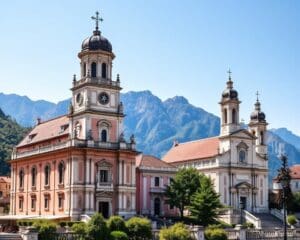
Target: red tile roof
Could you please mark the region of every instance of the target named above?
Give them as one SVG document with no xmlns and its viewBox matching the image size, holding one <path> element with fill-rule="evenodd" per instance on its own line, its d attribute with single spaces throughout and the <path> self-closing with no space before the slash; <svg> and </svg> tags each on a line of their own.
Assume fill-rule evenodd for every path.
<svg viewBox="0 0 300 240">
<path fill-rule="evenodd" d="M 167 163 L 163 161 L 162 160 L 150 155 L 145 155 L 141 154 L 136 157 L 136 166 L 139 167 L 145 167 L 162 168 L 175 168 L 173 169 L 177 168 L 173 166 L 172 165 Z"/>
<path fill-rule="evenodd" d="M 65 115 L 60 117 L 43 122 L 35 126 L 32 130 L 17 146 L 18 147 L 24 146 L 30 144 L 36 143 L 42 141 L 60 136 L 69 133 L 69 127 L 68 129 L 69 121 L 69 117 Z"/>
<path fill-rule="evenodd" d="M 290 174 L 292 179 L 300 179 L 300 165 L 294 165 L 290 167 Z"/>
<path fill-rule="evenodd" d="M 163 158 L 163 161 L 170 163 L 180 162 L 184 161 L 200 159 L 204 159 L 216 156 L 218 154 L 219 142 L 219 138 L 217 137 L 212 137 L 214 138 L 199 139 L 201 140 L 187 142 L 185 143 L 178 143 L 178 145 L 174 145 L 166 154 Z"/>
</svg>

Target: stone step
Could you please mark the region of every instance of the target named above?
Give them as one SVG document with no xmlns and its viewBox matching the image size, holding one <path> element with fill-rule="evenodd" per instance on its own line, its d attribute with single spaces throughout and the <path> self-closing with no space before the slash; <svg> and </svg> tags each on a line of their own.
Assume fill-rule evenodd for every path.
<svg viewBox="0 0 300 240">
<path fill-rule="evenodd" d="M 22 240 L 22 239 L 21 235 L 12 233 L 0 233 L 0 240 Z"/>
<path fill-rule="evenodd" d="M 282 228 L 283 226 L 283 222 L 271 214 L 267 213 L 251 213 L 255 216 L 260 219 L 262 224 L 262 228 L 273 228 L 277 227 L 278 228 Z"/>
</svg>

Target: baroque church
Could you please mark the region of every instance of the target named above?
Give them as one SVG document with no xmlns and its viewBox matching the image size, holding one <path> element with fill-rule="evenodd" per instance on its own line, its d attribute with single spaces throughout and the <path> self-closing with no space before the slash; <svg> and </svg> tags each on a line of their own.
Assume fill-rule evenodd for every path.
<svg viewBox="0 0 300 240">
<path fill-rule="evenodd" d="M 104 37 L 99 29 L 98 23 L 101 19 L 97 12 L 94 18 L 96 26 L 91 36 L 85 39 L 78 54 L 81 74 L 78 78 L 74 75 L 71 89 L 72 98 L 68 114 L 47 121 L 37 120 L 37 124 L 14 149 L 12 154 L 11 167 L 10 219 L 31 218 L 71 219 L 76 220 L 99 211 L 106 218 L 112 215 L 119 215 L 126 218 L 138 214 L 168 216 L 177 214 L 177 210 L 167 205 L 163 195 L 165 187 L 177 171 L 177 167 L 195 167 L 201 172 L 211 177 L 223 203 L 238 209 L 242 203 L 243 208 L 255 212 L 263 212 L 267 210 L 268 196 L 267 174 L 268 176 L 267 151 L 265 140 L 267 123 L 258 98 L 247 129 L 239 124 L 239 99 L 230 76 L 220 102 L 222 119 L 220 136 L 184 143 L 177 143 L 167 152 L 162 161 L 152 156 L 143 156 L 137 151 L 134 136 L 126 140 L 123 133 L 124 108 L 120 98 L 121 85 L 119 74 L 114 81 L 112 75 L 112 64 L 115 57 L 111 43 Z"/>
<path fill-rule="evenodd" d="M 136 212 L 136 169 L 135 160 L 138 153 L 135 148 L 135 140 L 133 134 L 128 142 L 124 138 L 122 127 L 124 118 L 123 107 L 120 97 L 120 78 L 112 79 L 112 64 L 115 57 L 111 44 L 101 33 L 98 26 L 100 19 L 97 12 L 93 19 L 97 21 L 93 34 L 82 42 L 81 49 L 79 53 L 81 75 L 78 80 L 75 75 L 72 84 L 72 100 L 68 114 L 54 119 L 42 122 L 39 118 L 36 126 L 32 130 L 14 149 L 11 162 L 11 184 L 10 215 L 31 217 L 40 216 L 46 217 L 79 219 L 84 214 L 88 215 L 99 211 L 106 217 L 115 214 L 125 217 L 133 216 Z"/>
<path fill-rule="evenodd" d="M 220 194 L 221 202 L 225 205 L 238 209 L 242 208 L 251 212 L 264 212 L 268 211 L 268 164 L 266 138 L 267 124 L 265 115 L 261 110 L 261 105 L 257 97 L 254 110 L 250 116 L 250 121 L 247 129 L 239 122 L 240 101 L 238 97 L 238 93 L 233 87 L 233 82 L 231 78 L 230 70 L 226 88 L 223 92 L 219 103 L 221 108 L 221 131 L 220 136 L 182 143 L 175 142 L 172 148 L 166 154 L 162 160 L 178 167 L 194 167 L 212 179 L 216 190 Z"/>
</svg>

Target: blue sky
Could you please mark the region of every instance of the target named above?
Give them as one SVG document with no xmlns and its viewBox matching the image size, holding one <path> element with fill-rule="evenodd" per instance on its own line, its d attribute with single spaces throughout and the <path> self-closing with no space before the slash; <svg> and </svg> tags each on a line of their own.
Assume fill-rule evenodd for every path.
<svg viewBox="0 0 300 240">
<path fill-rule="evenodd" d="M 231 68 L 235 88 L 238 90 L 241 102 L 241 118 L 248 122 L 256 97 L 254 92 L 259 91 L 262 107 L 266 114 L 271 127 L 287 127 L 296 133 L 300 134 L 299 122 L 300 118 L 299 104 L 300 76 L 300 1 L 260 0 L 189 1 L 161 0 L 142 1 L 138 0 L 58 1 L 17 1 L 11 0 L 1 3 L 0 16 L 0 27 L 1 31 L 0 46 L 1 55 L 0 60 L 1 71 L 0 92 L 26 95 L 34 100 L 44 99 L 56 102 L 70 97 L 70 89 L 73 73 L 79 74 L 79 61 L 77 57 L 83 39 L 90 35 L 95 25 L 90 18 L 97 9 L 105 20 L 100 27 L 102 34 L 111 41 L 116 58 L 113 67 L 114 77 L 119 72 L 124 92 L 131 91 L 149 90 L 163 100 L 176 95 L 183 95 L 193 104 L 219 116 L 219 100 L 227 79 L 227 69 Z"/>
</svg>

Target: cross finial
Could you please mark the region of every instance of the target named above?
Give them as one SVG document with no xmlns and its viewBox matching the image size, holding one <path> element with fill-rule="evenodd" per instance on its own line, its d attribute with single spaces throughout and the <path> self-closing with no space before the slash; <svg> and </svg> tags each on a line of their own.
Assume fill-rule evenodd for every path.
<svg viewBox="0 0 300 240">
<path fill-rule="evenodd" d="M 259 93 L 260 92 L 256 91 L 257 101 L 258 103 L 259 99 Z"/>
<path fill-rule="evenodd" d="M 230 79 L 231 77 L 231 73 L 232 73 L 229 67 L 229 70 L 227 72 L 229 76 Z"/>
<path fill-rule="evenodd" d="M 99 29 L 99 25 L 98 27 L 99 22 L 102 22 L 104 20 L 100 17 L 99 19 L 99 13 L 100 12 L 96 11 L 96 17 L 94 16 L 91 17 L 92 20 L 95 20 L 96 26 L 96 31 L 100 30 Z"/>
</svg>

